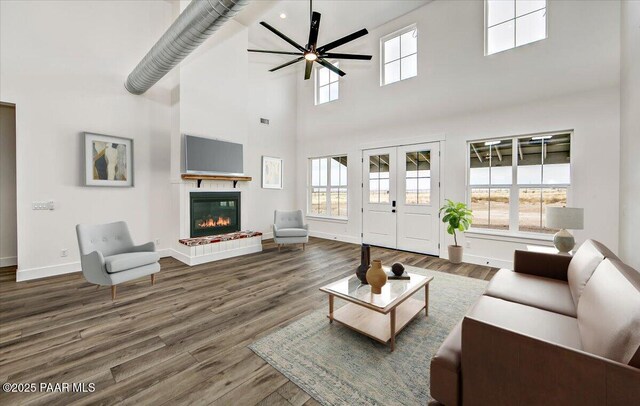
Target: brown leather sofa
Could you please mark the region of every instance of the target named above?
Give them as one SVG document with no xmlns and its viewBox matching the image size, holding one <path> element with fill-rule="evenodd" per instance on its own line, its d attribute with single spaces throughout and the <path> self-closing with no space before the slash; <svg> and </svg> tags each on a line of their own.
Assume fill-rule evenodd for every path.
<svg viewBox="0 0 640 406">
<path fill-rule="evenodd" d="M 597 241 L 589 240 L 582 245 L 573 257 L 522 251 L 515 251 L 514 270 L 501 269 L 492 279 L 485 292 L 445 340 L 431 361 L 431 395 L 438 403 L 446 405 L 640 405 L 640 272 L 624 264 L 608 249 Z"/>
</svg>

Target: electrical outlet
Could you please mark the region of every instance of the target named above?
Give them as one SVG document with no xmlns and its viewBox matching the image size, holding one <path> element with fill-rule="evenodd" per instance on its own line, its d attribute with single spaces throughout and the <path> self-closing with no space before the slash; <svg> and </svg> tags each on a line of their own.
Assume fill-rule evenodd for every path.
<svg viewBox="0 0 640 406">
<path fill-rule="evenodd" d="M 466 248 L 471 248 L 471 244 L 468 240 L 465 244 Z"/>
<path fill-rule="evenodd" d="M 65 248 L 61 250 L 61 257 L 67 257 L 68 255 L 68 249 Z"/>
<path fill-rule="evenodd" d="M 155 240 L 155 244 L 156 246 L 160 246 L 160 239 L 158 238 L 156 239 Z"/>
</svg>

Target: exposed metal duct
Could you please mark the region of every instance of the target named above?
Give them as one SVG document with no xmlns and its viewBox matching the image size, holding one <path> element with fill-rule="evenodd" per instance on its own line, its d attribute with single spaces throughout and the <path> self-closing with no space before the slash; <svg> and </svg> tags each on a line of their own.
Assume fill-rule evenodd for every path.
<svg viewBox="0 0 640 406">
<path fill-rule="evenodd" d="M 249 0 L 192 0 L 190 3 L 158 41 L 129 75 L 125 83 L 126 89 L 131 93 L 139 95 L 144 93 L 170 71 L 228 20 L 234 16 L 247 4 Z"/>
</svg>

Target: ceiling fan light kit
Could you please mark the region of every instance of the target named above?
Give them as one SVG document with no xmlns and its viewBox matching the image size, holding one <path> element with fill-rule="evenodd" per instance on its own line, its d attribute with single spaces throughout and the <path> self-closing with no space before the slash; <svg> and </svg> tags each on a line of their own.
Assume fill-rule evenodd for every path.
<svg viewBox="0 0 640 406">
<path fill-rule="evenodd" d="M 266 50 L 248 49 L 249 52 L 277 54 L 282 55 L 295 55 L 299 57 L 269 70 L 273 72 L 301 61 L 305 60 L 305 70 L 304 79 L 308 80 L 311 76 L 313 64 L 315 62 L 341 76 L 347 74 L 324 58 L 337 59 L 362 60 L 371 60 L 372 55 L 366 55 L 335 53 L 327 52 L 331 50 L 368 34 L 367 29 L 362 29 L 318 48 L 317 45 L 318 33 L 320 24 L 321 14 L 311 10 L 311 19 L 309 37 L 306 47 L 301 46 L 290 38 L 262 20 L 260 24 L 291 45 L 299 52 L 276 51 Z M 312 8 L 312 3 L 310 0 L 310 8 Z"/>
</svg>

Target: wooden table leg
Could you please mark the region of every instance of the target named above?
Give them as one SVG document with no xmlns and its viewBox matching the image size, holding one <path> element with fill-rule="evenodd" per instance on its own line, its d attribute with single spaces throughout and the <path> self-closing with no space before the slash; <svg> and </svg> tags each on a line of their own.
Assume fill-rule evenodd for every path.
<svg viewBox="0 0 640 406">
<path fill-rule="evenodd" d="M 428 282 L 425 286 L 425 317 L 428 317 L 429 315 L 429 284 Z"/>
<path fill-rule="evenodd" d="M 391 351 L 392 353 L 395 349 L 395 345 L 396 325 L 396 310 L 395 308 L 391 310 L 390 317 L 390 343 Z"/>
<path fill-rule="evenodd" d="M 334 303 L 334 295 L 329 294 L 329 317 L 330 323 L 333 323 L 334 317 L 333 319 Z"/>
</svg>

